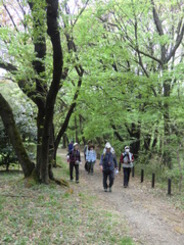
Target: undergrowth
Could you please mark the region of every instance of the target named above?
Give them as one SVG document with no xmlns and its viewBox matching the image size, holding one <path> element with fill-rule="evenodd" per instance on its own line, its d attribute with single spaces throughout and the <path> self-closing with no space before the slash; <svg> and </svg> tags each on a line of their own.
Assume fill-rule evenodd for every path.
<svg viewBox="0 0 184 245">
<path fill-rule="evenodd" d="M 8 174 L 10 173 L 3 173 L 0 177 L 0 225 L 1 229 L 0 244 L 8 244 L 29 245 L 34 244 L 38 245 L 63 244 L 113 244 L 132 245 L 133 243 L 132 239 L 128 236 L 128 230 L 123 219 L 113 210 L 106 210 L 99 204 L 96 196 L 89 195 L 90 193 L 80 191 L 80 185 L 74 187 L 74 192 L 71 187 L 69 188 L 63 188 L 53 183 L 47 186 L 43 185 L 34 184 L 29 188 L 25 188 L 23 177 L 20 173 Z M 55 175 L 58 177 L 68 179 L 68 166 L 59 162 L 60 168 L 54 169 Z"/>
<path fill-rule="evenodd" d="M 150 182 L 150 187 L 151 189 L 152 177 L 153 172 L 155 175 L 155 186 L 158 190 L 158 188 L 162 191 L 162 195 L 167 195 L 168 193 L 168 180 L 170 177 L 171 181 L 171 195 L 167 196 L 177 208 L 182 209 L 184 209 L 184 181 L 181 191 L 179 191 L 179 181 L 177 176 L 180 174 L 176 173 L 176 171 L 178 171 L 174 164 L 173 169 L 169 169 L 163 165 L 161 164 L 153 158 L 149 162 L 145 162 L 140 160 L 137 162 L 135 162 L 135 176 L 139 178 L 141 178 L 141 171 L 143 168 L 144 172 L 144 180 L 148 182 Z"/>
</svg>

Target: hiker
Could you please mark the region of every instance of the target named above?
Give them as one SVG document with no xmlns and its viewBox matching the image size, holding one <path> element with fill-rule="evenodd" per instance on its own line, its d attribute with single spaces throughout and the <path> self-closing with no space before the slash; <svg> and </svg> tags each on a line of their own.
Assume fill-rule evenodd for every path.
<svg viewBox="0 0 184 245">
<path fill-rule="evenodd" d="M 69 166 L 70 164 L 70 169 L 69 167 L 70 173 L 70 181 L 73 181 L 73 168 L 75 168 L 75 177 L 76 183 L 79 183 L 79 164 L 81 164 L 81 159 L 78 143 L 74 143 L 73 147 L 74 147 L 72 151 L 69 153 L 70 159 L 69 159 L 70 161 Z"/>
<path fill-rule="evenodd" d="M 120 159 L 120 163 L 121 163 L 123 168 L 124 180 L 123 185 L 124 183 L 124 188 L 127 188 L 129 183 L 130 173 L 131 173 L 131 169 L 133 166 L 134 157 L 132 153 L 130 151 L 130 147 L 128 146 L 125 147 L 125 152 L 122 153 Z"/>
<path fill-rule="evenodd" d="M 91 142 L 90 139 L 87 143 L 87 145 L 85 145 L 84 150 L 84 158 L 86 162 L 86 156 Z"/>
<path fill-rule="evenodd" d="M 112 148 L 112 145 L 110 150 L 112 153 L 115 152 L 113 146 Z M 104 146 L 103 153 L 105 153 L 106 152 L 106 148 Z M 106 144 L 111 144 L 108 142 L 106 142 Z"/>
<path fill-rule="evenodd" d="M 113 156 L 114 164 L 115 169 L 116 171 L 115 170 L 116 174 L 119 172 L 117 168 L 118 165 L 117 160 L 117 159 L 114 148 L 111 147 L 111 152 Z"/>
<path fill-rule="evenodd" d="M 105 193 L 109 187 L 109 192 L 113 191 L 112 190 L 112 186 L 114 182 L 114 168 L 118 169 L 117 168 L 117 160 L 115 163 L 113 155 L 111 151 L 111 146 L 109 142 L 107 142 L 105 146 L 106 150 L 104 154 L 104 151 L 101 157 L 100 164 L 101 170 L 103 174 L 103 185 Z M 107 178 L 109 178 L 109 184 L 107 184 Z"/>
<path fill-rule="evenodd" d="M 94 145 L 90 145 L 86 155 L 86 159 L 88 167 L 87 166 L 88 172 L 89 175 L 91 173 L 93 176 L 94 169 L 94 165 L 96 161 L 96 153 L 94 147 L 95 149 Z"/>
<path fill-rule="evenodd" d="M 68 145 L 68 153 L 70 153 L 73 149 L 73 141 L 71 141 Z"/>
</svg>

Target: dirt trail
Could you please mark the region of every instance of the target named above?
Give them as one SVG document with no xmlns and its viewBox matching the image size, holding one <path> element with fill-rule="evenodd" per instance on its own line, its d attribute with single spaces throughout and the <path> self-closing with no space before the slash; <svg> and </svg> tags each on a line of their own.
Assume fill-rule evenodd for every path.
<svg viewBox="0 0 184 245">
<path fill-rule="evenodd" d="M 130 178 L 130 185 L 127 189 L 123 188 L 123 177 L 121 172 L 116 177 L 112 193 L 106 192 L 108 193 L 103 192 L 102 183 L 102 174 L 99 170 L 98 162 L 95 166 L 95 172 L 93 176 L 87 174 L 84 168 L 84 160 L 82 165 L 80 167 L 80 184 L 78 185 L 73 184 L 74 190 L 81 190 L 87 191 L 94 195 L 98 196 L 99 200 L 104 202 L 106 208 L 112 209 L 112 207 L 124 217 L 129 227 L 130 236 L 139 244 L 150 245 L 184 245 L 184 213 L 174 208 L 174 207 L 169 201 L 165 194 L 160 196 L 162 197 L 155 196 L 153 190 L 145 184 L 140 184 L 140 180 L 136 178 Z M 66 151 L 59 151 L 59 153 L 64 160 L 66 160 Z"/>
</svg>

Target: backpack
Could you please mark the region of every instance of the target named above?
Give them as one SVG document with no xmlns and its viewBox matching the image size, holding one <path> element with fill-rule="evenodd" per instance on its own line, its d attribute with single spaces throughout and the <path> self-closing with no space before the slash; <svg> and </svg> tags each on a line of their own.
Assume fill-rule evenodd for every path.
<svg viewBox="0 0 184 245">
<path fill-rule="evenodd" d="M 109 164 L 106 162 L 105 161 L 106 157 L 106 153 L 103 153 L 103 166 L 105 170 L 109 170 L 114 169 L 114 161 L 111 162 L 111 164 Z M 113 156 L 111 152 L 112 161 L 113 160 Z"/>
</svg>

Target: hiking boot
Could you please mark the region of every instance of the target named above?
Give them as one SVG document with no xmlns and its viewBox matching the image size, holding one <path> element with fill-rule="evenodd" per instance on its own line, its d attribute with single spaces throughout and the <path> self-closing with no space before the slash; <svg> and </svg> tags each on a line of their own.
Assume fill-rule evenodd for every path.
<svg viewBox="0 0 184 245">
<path fill-rule="evenodd" d="M 112 192 L 112 188 L 109 188 L 109 192 Z"/>
<path fill-rule="evenodd" d="M 77 185 L 79 182 L 79 180 L 76 180 Z"/>
<path fill-rule="evenodd" d="M 104 189 L 104 192 L 107 192 L 107 189 Z"/>
</svg>

